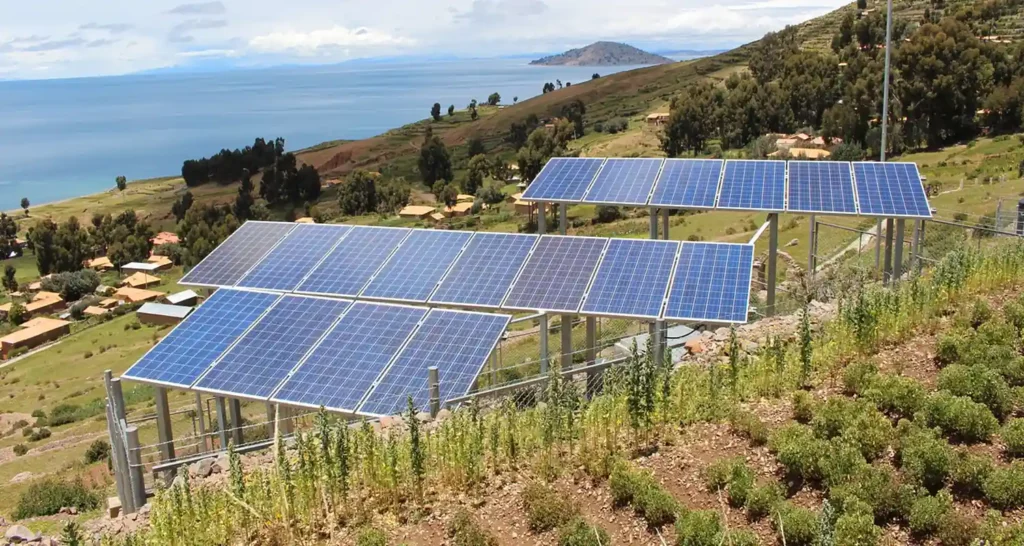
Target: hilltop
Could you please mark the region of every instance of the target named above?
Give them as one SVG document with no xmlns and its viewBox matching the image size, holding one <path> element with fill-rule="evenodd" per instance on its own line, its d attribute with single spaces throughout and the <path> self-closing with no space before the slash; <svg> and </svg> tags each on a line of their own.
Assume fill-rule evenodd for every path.
<svg viewBox="0 0 1024 546">
<path fill-rule="evenodd" d="M 545 57 L 532 61 L 530 65 L 555 66 L 559 65 L 576 66 L 609 66 L 632 65 L 651 65 L 673 63 L 672 59 L 644 51 L 631 45 L 616 42 L 600 41 L 584 47 L 569 50 L 564 53 Z"/>
</svg>

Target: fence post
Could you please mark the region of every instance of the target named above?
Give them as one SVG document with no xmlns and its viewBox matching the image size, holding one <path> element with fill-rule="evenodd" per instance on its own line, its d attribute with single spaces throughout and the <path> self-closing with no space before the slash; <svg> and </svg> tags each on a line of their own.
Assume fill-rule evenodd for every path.
<svg viewBox="0 0 1024 546">
<path fill-rule="evenodd" d="M 775 312 L 777 263 L 778 245 L 778 226 L 779 216 L 777 213 L 769 214 L 769 254 L 767 268 L 767 284 L 766 289 L 767 295 L 766 316 L 773 316 Z"/>
<path fill-rule="evenodd" d="M 655 350 L 653 363 L 656 368 L 661 366 L 664 361 L 666 352 L 669 350 L 667 346 L 668 344 L 666 325 L 665 321 L 655 321 L 654 326 L 656 335 L 654 348 Z"/>
<path fill-rule="evenodd" d="M 596 318 L 589 315 L 586 319 L 586 365 L 591 365 L 596 364 L 597 359 L 596 332 Z M 602 371 L 587 371 L 586 395 L 588 399 L 601 391 L 601 383 L 603 379 Z"/>
<path fill-rule="evenodd" d="M 903 252 L 905 229 L 905 221 L 903 218 L 896 220 L 896 221 L 894 256 L 894 265 L 893 276 L 894 282 L 899 282 L 903 272 Z"/>
<path fill-rule="evenodd" d="M 173 433 L 167 395 L 167 389 L 163 387 L 155 387 L 156 416 L 156 421 L 158 434 L 159 448 L 161 455 L 161 459 L 164 463 L 175 459 L 175 451 L 173 441 Z M 175 469 L 167 469 L 165 477 L 168 483 L 172 480 L 175 474 Z"/>
<path fill-rule="evenodd" d="M 878 218 L 876 221 L 875 238 L 875 270 L 878 271 L 880 264 L 881 240 L 883 234 L 882 219 Z"/>
<path fill-rule="evenodd" d="M 123 394 L 123 390 L 120 378 L 111 378 L 110 383 L 110 397 L 111 409 L 114 420 L 114 425 L 118 438 L 119 449 L 112 451 L 117 460 L 118 465 L 122 470 L 122 478 L 124 487 L 125 499 L 122 499 L 122 508 L 125 513 L 134 512 L 136 508 L 131 490 L 130 477 L 130 468 L 128 456 L 128 448 L 125 437 L 126 417 L 126 411 Z M 130 501 L 125 505 L 124 500 Z"/>
<path fill-rule="evenodd" d="M 658 209 L 652 208 L 649 211 L 650 229 L 649 227 L 650 235 L 650 239 L 658 239 Z"/>
<path fill-rule="evenodd" d="M 542 313 L 539 319 L 539 330 L 540 338 L 539 342 L 540 356 L 540 373 L 545 375 L 548 371 L 549 363 L 548 323 L 548 317 L 546 313 Z"/>
<path fill-rule="evenodd" d="M 429 366 L 428 371 L 429 401 L 429 407 L 430 415 L 433 419 L 438 415 L 440 408 L 439 377 L 438 366 Z"/>
<path fill-rule="evenodd" d="M 146 504 L 146 496 L 143 470 L 140 449 L 138 429 L 136 426 L 130 426 L 125 429 L 127 441 L 129 472 L 132 494 L 135 508 L 133 512 Z"/>
<path fill-rule="evenodd" d="M 241 412 L 240 400 L 236 398 L 230 399 L 230 404 L 232 427 L 232 439 L 236 447 L 243 443 L 242 415 Z"/>
<path fill-rule="evenodd" d="M 196 409 L 198 420 L 199 433 L 201 437 L 201 443 L 203 451 L 209 451 L 212 449 L 210 445 L 210 440 L 207 436 L 206 427 L 206 417 L 203 410 L 201 394 L 197 392 L 195 395 Z"/>
<path fill-rule="evenodd" d="M 885 248 L 883 274 L 883 280 L 884 284 L 888 284 L 891 282 L 892 274 L 892 256 L 894 228 L 893 223 L 893 219 L 887 217 L 886 221 L 885 238 Z"/>
<path fill-rule="evenodd" d="M 807 264 L 808 278 L 813 279 L 815 272 L 815 256 L 816 226 L 816 216 L 811 213 L 809 225 L 810 223 L 808 246 L 808 259 Z"/>
<path fill-rule="evenodd" d="M 126 506 L 126 495 L 127 473 L 125 468 L 119 464 L 119 457 L 112 455 L 123 451 L 125 450 L 117 423 L 111 393 L 112 370 L 105 370 L 104 375 L 104 383 L 106 395 L 105 407 L 107 420 L 108 430 L 112 454 L 111 458 L 111 462 L 115 479 L 117 494 L 122 506 Z"/>
<path fill-rule="evenodd" d="M 1003 201 L 1001 198 L 998 201 L 995 216 L 995 224 L 994 228 L 997 232 L 1002 231 L 1000 227 L 1001 225 L 1001 212 Z"/>
<path fill-rule="evenodd" d="M 220 441 L 220 449 L 227 449 L 228 445 L 228 434 L 227 430 L 228 426 L 227 411 L 225 405 L 225 398 L 218 396 L 215 398 L 218 423 L 218 430 Z"/>
<path fill-rule="evenodd" d="M 573 318 L 572 315 L 561 315 L 560 325 L 561 343 L 561 366 L 562 370 L 568 370 L 572 368 L 573 362 L 573 355 L 572 322 Z"/>
</svg>

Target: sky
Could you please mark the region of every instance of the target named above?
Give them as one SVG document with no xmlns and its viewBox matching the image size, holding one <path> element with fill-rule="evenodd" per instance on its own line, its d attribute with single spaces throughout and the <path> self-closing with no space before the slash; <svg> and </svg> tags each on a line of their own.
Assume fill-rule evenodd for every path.
<svg viewBox="0 0 1024 546">
<path fill-rule="evenodd" d="M 327 64 L 367 58 L 448 56 L 477 58 L 563 51 L 599 40 L 624 41 L 642 48 L 665 51 L 679 49 L 707 50 L 729 48 L 761 37 L 764 33 L 823 14 L 846 3 L 841 0 L 525 0 L 215 0 L 185 3 L 178 0 L 50 0 L 34 1 L 0 0 L 0 79 L 38 79 L 116 75 L 149 71 L 271 66 L 290 64 Z"/>
</svg>

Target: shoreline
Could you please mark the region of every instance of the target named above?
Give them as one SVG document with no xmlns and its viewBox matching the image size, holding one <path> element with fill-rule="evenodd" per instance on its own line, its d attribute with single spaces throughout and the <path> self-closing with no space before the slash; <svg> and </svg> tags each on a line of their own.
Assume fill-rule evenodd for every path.
<svg viewBox="0 0 1024 546">
<path fill-rule="evenodd" d="M 29 209 L 30 210 L 51 206 L 56 206 L 69 203 L 76 200 L 86 198 L 112 193 L 117 191 L 116 187 L 111 189 L 85 194 L 75 196 L 42 203 L 31 203 Z M 134 180 L 127 182 L 129 189 L 133 185 L 165 181 L 180 178 L 180 176 L 169 175 L 171 176 L 165 176 Z M 23 214 L 23 209 L 17 208 L 4 211 L 8 216 L 18 218 L 19 215 Z"/>
</svg>

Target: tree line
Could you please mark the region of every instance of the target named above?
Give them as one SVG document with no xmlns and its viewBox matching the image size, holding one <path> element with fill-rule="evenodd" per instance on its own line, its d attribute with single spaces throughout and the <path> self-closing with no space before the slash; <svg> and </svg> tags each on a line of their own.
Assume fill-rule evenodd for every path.
<svg viewBox="0 0 1024 546">
<path fill-rule="evenodd" d="M 182 176 L 188 186 L 193 187 L 212 182 L 226 184 L 239 181 L 246 170 L 250 173 L 255 173 L 264 168 L 273 165 L 284 153 L 285 140 L 280 137 L 272 141 L 268 141 L 262 138 L 256 138 L 252 146 L 234 150 L 224 149 L 209 158 L 191 159 L 184 161 L 181 171 Z"/>
<path fill-rule="evenodd" d="M 116 216 L 97 214 L 93 216 L 89 225 L 83 226 L 74 215 L 61 223 L 46 218 L 28 229 L 27 236 L 27 245 L 35 253 L 37 269 L 40 275 L 78 271 L 84 268 L 86 260 L 99 256 L 107 256 L 115 268 L 119 269 L 126 264 L 147 259 L 152 249 L 151 240 L 155 233 L 148 223 L 138 218 L 134 210 L 126 210 Z"/>
</svg>

